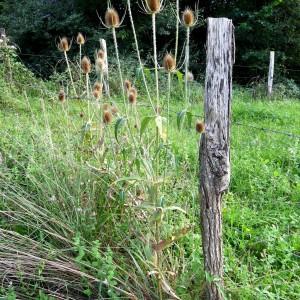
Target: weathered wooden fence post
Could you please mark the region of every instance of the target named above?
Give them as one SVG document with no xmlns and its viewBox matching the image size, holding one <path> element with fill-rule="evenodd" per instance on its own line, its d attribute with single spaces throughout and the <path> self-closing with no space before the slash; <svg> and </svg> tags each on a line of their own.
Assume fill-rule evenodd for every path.
<svg viewBox="0 0 300 300">
<path fill-rule="evenodd" d="M 104 39 L 100 39 L 100 46 L 101 48 L 104 52 L 104 56 L 105 68 L 103 74 L 104 72 L 104 77 L 103 79 L 105 91 L 108 96 L 110 96 L 109 80 L 109 76 L 108 59 L 107 48 L 106 41 Z"/>
<path fill-rule="evenodd" d="M 205 131 L 202 135 L 201 142 L 199 160 L 200 158 L 200 182 L 201 208 L 202 242 L 204 257 L 204 268 L 206 275 L 206 295 L 205 299 L 212 300 L 219 300 L 223 299 L 222 291 L 223 287 L 223 262 L 222 229 L 221 203 L 223 193 L 228 189 L 230 180 L 230 111 L 232 92 L 232 69 L 234 61 L 234 28 L 231 20 L 224 18 L 208 18 L 207 51 L 207 59 L 205 89 Z"/>
<path fill-rule="evenodd" d="M 268 82 L 268 96 L 270 97 L 272 94 L 273 83 L 274 71 L 275 52 L 274 51 L 270 51 L 270 61 L 269 65 Z"/>
</svg>

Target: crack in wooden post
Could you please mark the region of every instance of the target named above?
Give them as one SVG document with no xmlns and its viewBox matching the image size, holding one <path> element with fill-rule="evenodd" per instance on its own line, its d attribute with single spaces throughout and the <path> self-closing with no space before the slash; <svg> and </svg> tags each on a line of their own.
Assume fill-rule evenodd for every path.
<svg viewBox="0 0 300 300">
<path fill-rule="evenodd" d="M 222 219 L 221 208 L 222 196 L 229 186 L 230 178 L 230 111 L 232 92 L 232 69 L 234 61 L 234 47 L 233 26 L 232 21 L 226 18 L 208 18 L 207 51 L 207 60 L 205 90 L 205 105 L 204 109 L 205 119 L 205 130 L 201 138 L 199 158 L 200 162 L 200 179 L 201 213 L 202 241 L 204 260 L 204 269 L 207 276 L 205 299 L 212 300 L 219 300 L 223 299 L 223 256 L 222 233 Z"/>
</svg>

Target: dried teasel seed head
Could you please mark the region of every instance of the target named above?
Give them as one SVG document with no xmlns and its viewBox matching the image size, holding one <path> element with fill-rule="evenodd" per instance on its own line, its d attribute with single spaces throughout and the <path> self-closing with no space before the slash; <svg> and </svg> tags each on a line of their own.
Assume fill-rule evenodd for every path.
<svg viewBox="0 0 300 300">
<path fill-rule="evenodd" d="M 135 103 L 136 105 L 137 95 L 134 93 L 130 92 L 128 96 L 129 103 L 134 105 Z"/>
<path fill-rule="evenodd" d="M 95 99 L 99 99 L 101 96 L 101 92 L 98 90 L 94 90 L 93 93 L 93 95 Z"/>
<path fill-rule="evenodd" d="M 196 123 L 196 127 L 195 127 L 197 132 L 201 134 L 202 133 L 205 131 L 205 124 L 199 120 L 197 120 Z"/>
<path fill-rule="evenodd" d="M 82 71 L 84 74 L 87 74 L 91 72 L 91 64 L 90 59 L 86 56 L 85 55 L 81 61 L 81 65 Z"/>
<path fill-rule="evenodd" d="M 137 91 L 135 87 L 131 87 L 128 92 L 131 93 L 133 93 L 137 98 Z"/>
<path fill-rule="evenodd" d="M 84 113 L 82 112 L 80 112 L 80 118 L 83 118 L 84 117 Z"/>
<path fill-rule="evenodd" d="M 113 118 L 112 114 L 109 110 L 105 110 L 103 114 L 103 121 L 106 125 L 107 124 L 111 123 Z"/>
<path fill-rule="evenodd" d="M 103 71 L 105 68 L 105 63 L 104 59 L 100 58 L 97 58 L 96 61 L 96 67 L 99 72 L 103 72 Z"/>
<path fill-rule="evenodd" d="M 67 38 L 66 37 L 62 37 L 64 38 L 61 38 L 58 45 L 58 49 L 63 52 L 68 52 L 70 50 L 70 46 Z"/>
<path fill-rule="evenodd" d="M 101 50 L 98 50 L 97 54 L 97 58 L 104 59 L 105 57 L 105 53 L 103 49 L 99 49 Z"/>
<path fill-rule="evenodd" d="M 95 82 L 94 86 L 94 90 L 96 90 L 102 93 L 103 88 L 103 84 L 99 82 Z"/>
<path fill-rule="evenodd" d="M 146 4 L 148 9 L 150 13 L 154 14 L 159 12 L 161 8 L 161 1 L 159 0 L 146 0 Z"/>
<path fill-rule="evenodd" d="M 189 8 L 186 8 L 183 13 L 182 16 L 182 21 L 184 25 L 185 26 L 187 27 L 191 27 L 195 25 L 195 15 L 193 11 Z"/>
<path fill-rule="evenodd" d="M 194 81 L 194 77 L 193 73 L 189 71 L 187 74 L 187 80 L 190 82 Z"/>
<path fill-rule="evenodd" d="M 65 94 L 64 90 L 61 90 L 58 95 L 58 98 L 60 102 L 64 102 L 65 100 Z"/>
<path fill-rule="evenodd" d="M 172 72 L 176 69 L 176 65 L 174 57 L 170 54 L 166 54 L 163 60 L 163 65 L 164 69 L 168 72 Z"/>
<path fill-rule="evenodd" d="M 105 14 L 105 25 L 110 28 L 118 28 L 120 25 L 120 20 L 118 12 L 113 8 L 111 7 L 109 8 L 108 8 Z"/>
<path fill-rule="evenodd" d="M 116 106 L 112 106 L 111 109 L 112 114 L 115 115 L 118 113 L 118 108 Z"/>
<path fill-rule="evenodd" d="M 77 44 L 81 45 L 85 44 L 85 39 L 83 35 L 81 34 L 83 33 L 78 33 L 76 41 L 77 41 Z"/>
<path fill-rule="evenodd" d="M 131 89 L 132 85 L 130 81 L 129 80 L 125 80 L 124 83 L 125 90 L 128 91 Z"/>
</svg>

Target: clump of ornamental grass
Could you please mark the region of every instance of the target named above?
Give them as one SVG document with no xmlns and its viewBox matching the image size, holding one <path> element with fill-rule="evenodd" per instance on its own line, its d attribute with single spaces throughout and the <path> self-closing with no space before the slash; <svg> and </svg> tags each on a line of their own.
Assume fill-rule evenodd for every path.
<svg viewBox="0 0 300 300">
<path fill-rule="evenodd" d="M 77 94 L 74 83 L 70 67 L 68 58 L 67 53 L 71 48 L 71 44 L 66 37 L 62 37 L 64 38 L 61 38 L 58 44 L 58 49 L 62 52 L 64 53 L 65 60 L 67 65 L 67 69 L 68 69 L 70 79 L 73 89 L 75 96 L 77 96 Z"/>
</svg>

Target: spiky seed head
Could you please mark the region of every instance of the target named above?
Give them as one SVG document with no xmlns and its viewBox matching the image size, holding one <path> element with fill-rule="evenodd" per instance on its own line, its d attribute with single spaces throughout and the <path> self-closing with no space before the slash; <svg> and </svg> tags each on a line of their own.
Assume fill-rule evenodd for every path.
<svg viewBox="0 0 300 300">
<path fill-rule="evenodd" d="M 77 39 L 77 44 L 81 45 L 85 44 L 85 39 L 83 35 L 81 34 L 83 33 L 78 33 L 77 37 L 76 41 Z"/>
<path fill-rule="evenodd" d="M 111 107 L 111 111 L 113 115 L 116 115 L 118 113 L 118 109 L 115 105 Z"/>
<path fill-rule="evenodd" d="M 195 15 L 194 13 L 190 8 L 186 8 L 183 13 L 182 17 L 182 21 L 184 25 L 184 26 L 189 27 L 191 27 L 195 25 Z"/>
<path fill-rule="evenodd" d="M 91 64 L 90 59 L 86 56 L 84 56 L 81 61 L 81 65 L 82 71 L 84 74 L 89 74 L 91 71 Z"/>
<path fill-rule="evenodd" d="M 205 125 L 202 121 L 198 120 L 196 122 L 196 131 L 201 134 L 202 133 L 205 131 Z"/>
<path fill-rule="evenodd" d="M 105 14 L 105 25 L 110 28 L 118 28 L 120 25 L 120 20 L 118 12 L 112 7 L 108 8 Z"/>
<path fill-rule="evenodd" d="M 106 125 L 107 124 L 111 123 L 113 118 L 112 114 L 109 110 L 105 110 L 103 114 L 103 121 Z"/>
<path fill-rule="evenodd" d="M 83 118 L 84 117 L 84 113 L 82 112 L 80 112 L 80 118 Z"/>
<path fill-rule="evenodd" d="M 96 90 L 102 93 L 103 88 L 103 84 L 99 82 L 95 82 L 94 86 L 94 90 Z"/>
<path fill-rule="evenodd" d="M 110 110 L 110 104 L 106 103 L 104 103 L 103 106 L 103 111 L 107 111 Z"/>
<path fill-rule="evenodd" d="M 61 90 L 58 95 L 58 98 L 60 102 L 64 102 L 65 100 L 65 94 L 64 90 Z"/>
<path fill-rule="evenodd" d="M 161 8 L 161 1 L 159 0 L 146 0 L 147 7 L 150 13 L 154 14 L 159 12 Z"/>
<path fill-rule="evenodd" d="M 194 76 L 192 72 L 188 71 L 187 76 L 187 80 L 190 82 L 194 81 Z"/>
<path fill-rule="evenodd" d="M 168 72 L 172 72 L 176 69 L 176 65 L 174 57 L 170 54 L 166 54 L 163 60 L 163 65 L 164 69 Z"/>
<path fill-rule="evenodd" d="M 128 92 L 131 93 L 133 93 L 137 98 L 137 89 L 135 87 L 131 87 Z"/>
<path fill-rule="evenodd" d="M 125 80 L 124 83 L 125 90 L 128 92 L 132 86 L 131 82 L 129 80 Z"/>
<path fill-rule="evenodd" d="M 131 92 L 130 94 L 129 92 L 128 99 L 130 104 L 135 105 L 136 103 L 137 98 L 136 94 L 135 94 Z"/>
<path fill-rule="evenodd" d="M 101 94 L 102 93 L 98 90 L 94 90 L 93 93 L 94 98 L 98 100 L 100 98 Z"/>
<path fill-rule="evenodd" d="M 104 59 L 105 57 L 105 53 L 103 49 L 99 49 L 101 50 L 98 50 L 97 54 L 97 58 Z"/>
<path fill-rule="evenodd" d="M 61 38 L 59 43 L 58 45 L 58 49 L 63 52 L 68 52 L 70 50 L 70 46 L 67 38 L 66 37 L 62 37 L 64 38 Z"/>
<path fill-rule="evenodd" d="M 96 65 L 97 71 L 102 72 L 103 72 L 103 71 L 105 67 L 105 63 L 104 59 L 100 58 L 97 58 L 96 61 Z"/>
</svg>

